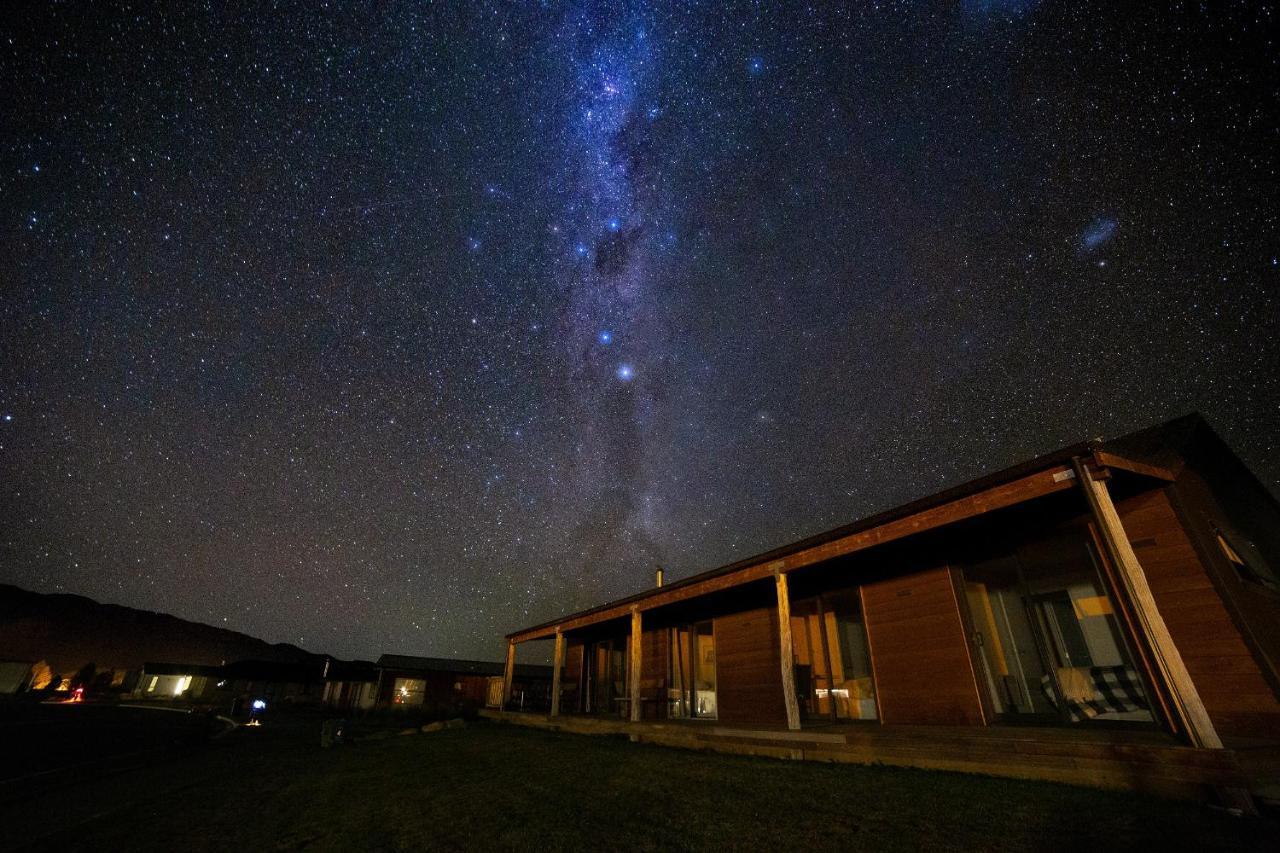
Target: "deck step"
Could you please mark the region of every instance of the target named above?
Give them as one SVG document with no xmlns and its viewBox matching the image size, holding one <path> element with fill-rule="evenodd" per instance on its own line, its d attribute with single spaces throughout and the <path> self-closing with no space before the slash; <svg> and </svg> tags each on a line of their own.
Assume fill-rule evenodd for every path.
<svg viewBox="0 0 1280 853">
<path fill-rule="evenodd" d="M 1188 748 L 1169 740 L 1139 737 L 1128 741 L 1120 734 L 976 729 L 972 736 L 965 730 L 940 727 L 935 733 L 921 727 L 799 731 L 696 725 L 677 722 L 639 722 L 571 716 L 552 717 L 527 713 L 487 711 L 482 714 L 489 719 L 567 733 L 628 736 L 633 741 L 671 747 L 785 759 L 860 764 L 880 764 L 1066 783 L 1098 788 L 1141 790 L 1179 798 L 1206 799 L 1213 788 L 1248 788 L 1247 779 L 1233 751 Z"/>
</svg>

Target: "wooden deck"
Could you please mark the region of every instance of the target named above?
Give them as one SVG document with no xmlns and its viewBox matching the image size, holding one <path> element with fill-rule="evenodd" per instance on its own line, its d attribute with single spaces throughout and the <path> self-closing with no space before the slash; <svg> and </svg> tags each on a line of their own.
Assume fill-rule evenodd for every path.
<svg viewBox="0 0 1280 853">
<path fill-rule="evenodd" d="M 1249 781 L 1234 751 L 1227 749 L 1193 749 L 1157 733 L 1136 733 L 1105 730 L 1080 731 L 1055 728 L 829 725 L 792 732 L 780 727 L 740 727 L 693 721 L 639 722 L 569 715 L 550 717 L 539 713 L 483 711 L 485 718 L 526 726 L 585 735 L 625 735 L 636 742 L 683 748 L 788 759 L 886 765 L 983 774 L 1021 779 L 1049 781 L 1108 789 L 1137 790 L 1185 799 L 1210 800 L 1215 789 L 1249 789 Z"/>
</svg>

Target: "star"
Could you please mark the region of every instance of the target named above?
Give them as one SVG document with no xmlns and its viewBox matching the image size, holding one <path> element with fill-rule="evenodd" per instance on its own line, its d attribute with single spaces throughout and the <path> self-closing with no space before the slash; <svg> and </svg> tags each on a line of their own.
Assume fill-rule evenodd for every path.
<svg viewBox="0 0 1280 853">
<path fill-rule="evenodd" d="M 624 382 L 628 382 L 633 379 L 635 372 L 633 366 L 628 363 L 621 363 L 616 370 L 616 375 L 619 380 Z"/>
</svg>

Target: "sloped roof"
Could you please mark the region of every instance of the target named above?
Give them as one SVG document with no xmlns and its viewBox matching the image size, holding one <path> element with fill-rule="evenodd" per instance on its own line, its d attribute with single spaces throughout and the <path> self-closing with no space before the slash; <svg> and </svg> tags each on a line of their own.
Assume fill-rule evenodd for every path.
<svg viewBox="0 0 1280 853">
<path fill-rule="evenodd" d="M 504 674 L 504 664 L 500 662 L 479 661 L 389 654 L 379 656 L 377 664 L 380 669 L 422 672 L 442 672 L 458 674 L 493 676 L 500 676 Z M 543 665 L 515 664 L 514 675 L 524 677 L 551 677 L 552 667 Z"/>
<path fill-rule="evenodd" d="M 300 684 L 320 682 L 324 664 L 283 663 L 272 661 L 256 660 L 248 659 L 231 663 L 220 669 L 224 678 L 283 683 L 296 683 Z"/>
<path fill-rule="evenodd" d="M 208 665 L 167 662 L 146 662 L 143 666 L 143 671 L 146 675 L 167 676 L 177 675 L 182 676 L 196 676 L 221 677 L 222 667 Z"/>
<path fill-rule="evenodd" d="M 324 676 L 326 681 L 373 682 L 377 680 L 378 670 L 377 664 L 371 661 L 359 660 L 346 661 L 331 659 Z"/>
<path fill-rule="evenodd" d="M 1193 413 L 1107 441 L 1095 438 L 1071 444 L 1035 458 L 801 540 L 666 584 L 510 633 L 508 637 L 550 629 L 560 624 L 631 605 L 649 598 L 767 563 L 905 518 L 992 489 L 1033 473 L 1060 465 L 1070 465 L 1073 459 L 1105 451 L 1142 463 L 1158 474 L 1171 465 L 1175 474 L 1183 451 L 1192 442 L 1208 440 L 1225 446 L 1198 412 Z"/>
</svg>

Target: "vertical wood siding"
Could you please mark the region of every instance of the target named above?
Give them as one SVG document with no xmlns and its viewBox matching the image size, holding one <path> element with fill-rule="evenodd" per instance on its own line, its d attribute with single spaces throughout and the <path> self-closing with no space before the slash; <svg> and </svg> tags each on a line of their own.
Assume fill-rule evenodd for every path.
<svg viewBox="0 0 1280 853">
<path fill-rule="evenodd" d="M 970 663 L 967 639 L 948 570 L 944 567 L 868 584 L 863 589 L 865 614 L 882 720 L 888 724 L 929 724 L 982 725 L 982 711 Z"/>
<path fill-rule="evenodd" d="M 714 620 L 717 663 L 717 700 L 719 721 L 733 723 L 786 724 L 786 713 L 782 688 L 777 618 L 776 609 L 760 608 L 719 617 Z"/>
<path fill-rule="evenodd" d="M 1122 500 L 1116 505 L 1126 532 L 1146 574 L 1154 598 L 1220 736 L 1273 736 L 1280 731 L 1280 708 L 1279 704 L 1163 491 L 1151 491 Z"/>
<path fill-rule="evenodd" d="M 641 690 L 643 719 L 666 719 L 667 661 L 669 628 L 644 630 L 642 641 Z"/>
</svg>

